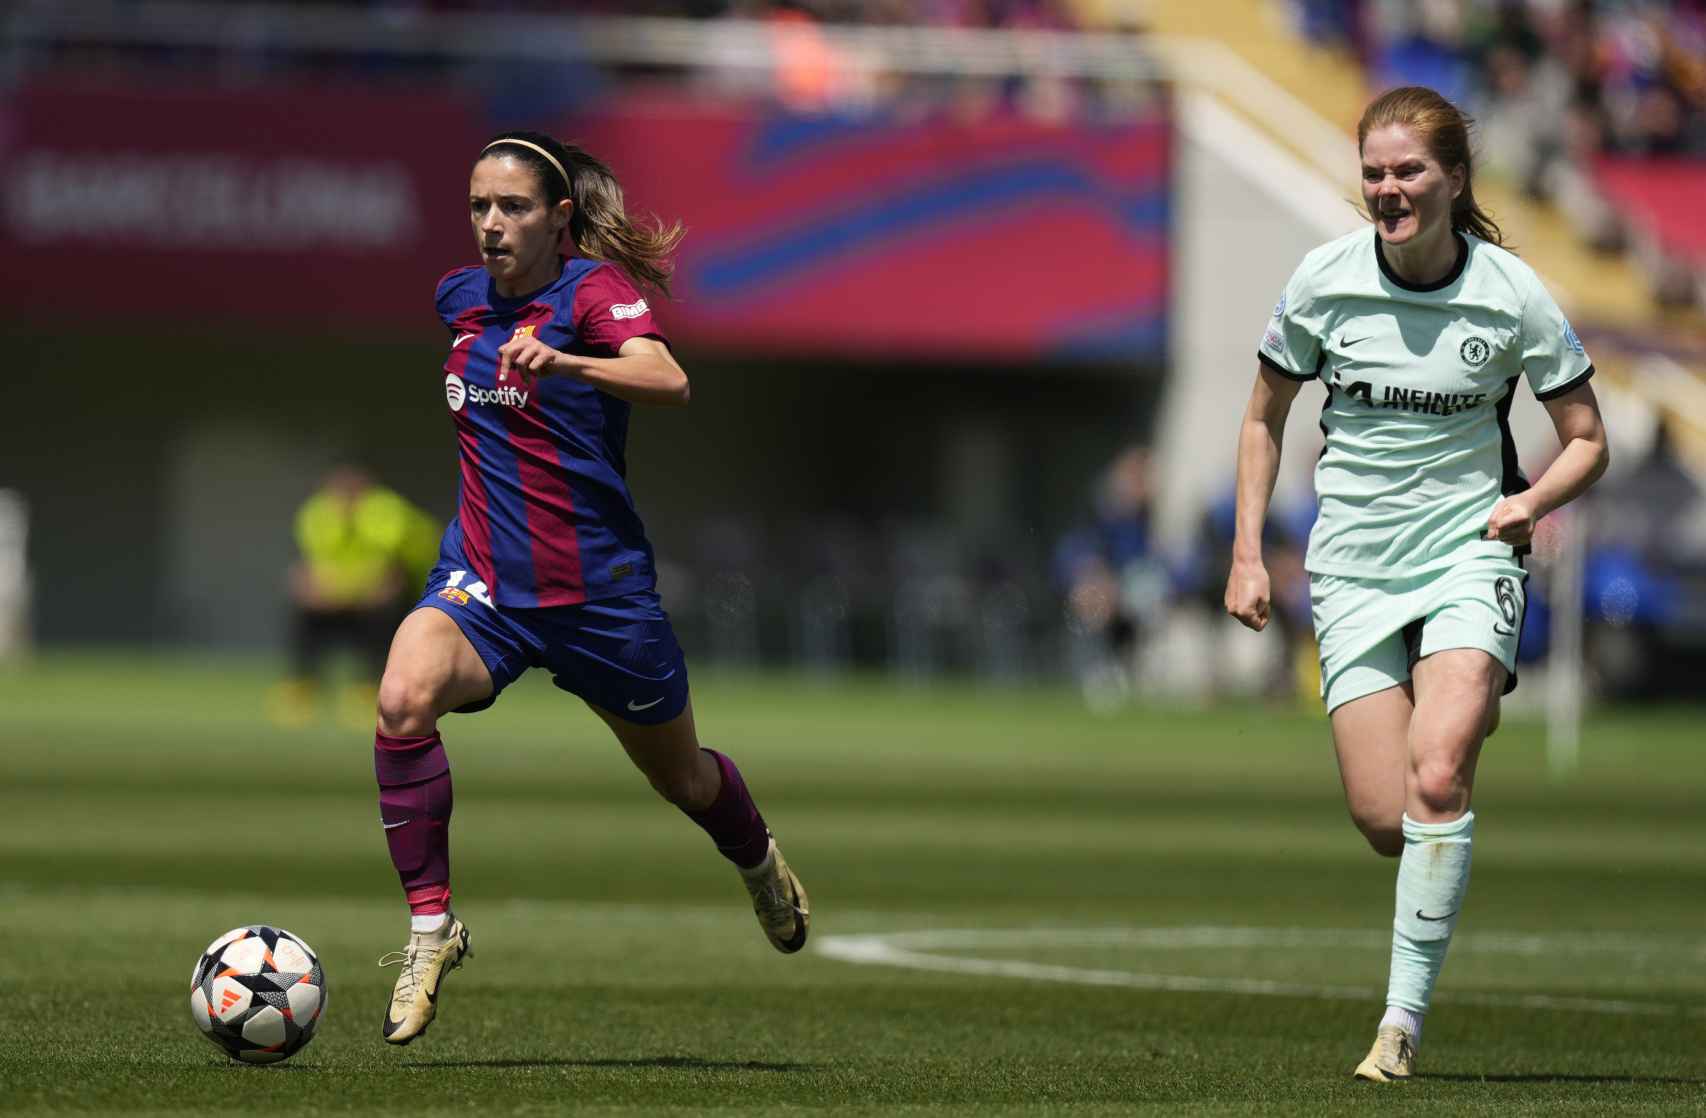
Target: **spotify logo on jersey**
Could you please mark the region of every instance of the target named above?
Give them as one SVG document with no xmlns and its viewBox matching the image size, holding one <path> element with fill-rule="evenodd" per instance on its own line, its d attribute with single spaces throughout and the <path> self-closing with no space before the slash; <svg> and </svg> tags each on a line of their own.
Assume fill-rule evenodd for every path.
<svg viewBox="0 0 1706 1118">
<path fill-rule="evenodd" d="M 451 373 L 445 377 L 445 391 L 448 404 L 452 412 L 459 412 L 467 405 L 494 405 L 525 409 L 531 393 L 511 384 L 488 389 L 477 386 L 469 386 L 459 374 Z"/>
</svg>

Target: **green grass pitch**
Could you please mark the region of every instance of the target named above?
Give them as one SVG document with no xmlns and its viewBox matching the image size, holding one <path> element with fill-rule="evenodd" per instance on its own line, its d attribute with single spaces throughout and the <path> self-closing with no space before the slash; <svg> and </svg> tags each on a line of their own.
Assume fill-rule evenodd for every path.
<svg viewBox="0 0 1706 1118">
<path fill-rule="evenodd" d="M 369 736 L 358 728 L 272 729 L 259 715 L 267 677 L 259 665 L 80 655 L 0 668 L 0 1111 L 289 1115 L 314 1113 L 859 1114 L 1706 1114 L 1706 741 L 1698 709 L 1606 712 L 1587 722 L 1580 775 L 1548 781 L 1539 726 L 1508 719 L 1481 763 L 1474 881 L 1422 1048 L 1420 1080 L 1381 1088 L 1350 1081 L 1382 1004 L 1394 865 L 1368 852 L 1345 816 L 1319 711 L 1146 709 L 1095 717 L 1063 692 L 699 675 L 694 694 L 704 740 L 735 755 L 814 901 L 813 944 L 783 958 L 762 940 L 737 881 L 697 830 L 654 796 L 592 714 L 536 677 L 522 681 L 493 711 L 445 723 L 457 783 L 453 863 L 458 910 L 473 931 L 476 956 L 446 983 L 439 1021 L 411 1048 L 387 1048 L 377 1030 L 392 974 L 373 963 L 403 942 L 405 916 L 377 822 Z M 289 927 L 320 951 L 329 979 L 328 1015 L 314 1043 L 282 1067 L 233 1066 L 201 1038 L 187 1016 L 187 976 L 200 948 L 226 928 L 252 921 Z"/>
</svg>

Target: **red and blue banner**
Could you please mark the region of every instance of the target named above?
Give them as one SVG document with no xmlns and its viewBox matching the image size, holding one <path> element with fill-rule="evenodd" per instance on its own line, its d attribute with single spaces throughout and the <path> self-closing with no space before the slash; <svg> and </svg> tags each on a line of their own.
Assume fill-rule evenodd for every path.
<svg viewBox="0 0 1706 1118">
<path fill-rule="evenodd" d="M 677 108 L 580 121 L 571 134 L 611 164 L 640 205 L 690 227 L 680 255 L 680 303 L 667 312 L 681 337 L 714 337 L 746 347 L 809 353 L 826 345 L 865 356 L 969 356 L 1012 361 L 1045 357 L 1156 358 L 1164 342 L 1168 276 L 1169 128 L 1161 119 L 1098 127 L 1063 127 L 1010 117 L 965 122 L 805 119 Z"/>
<path fill-rule="evenodd" d="M 617 98 L 554 128 L 610 164 L 623 182 L 630 210 L 686 222 L 674 302 L 660 315 L 680 347 L 772 354 L 985 360 L 1159 360 L 1165 347 L 1171 128 L 1162 116 L 1104 124 L 1053 124 L 1006 115 L 978 118 L 795 117 L 751 104 L 709 103 L 664 94 Z M 491 120 L 478 104 L 452 96 L 293 88 L 111 90 L 26 86 L 6 93 L 0 129 L 0 250 L 9 259 L 0 281 L 14 314 L 86 316 L 93 297 L 105 322 L 213 320 L 272 328 L 432 329 L 432 285 L 447 268 L 475 261 L 463 195 L 469 165 L 484 137 L 511 122 Z"/>
</svg>

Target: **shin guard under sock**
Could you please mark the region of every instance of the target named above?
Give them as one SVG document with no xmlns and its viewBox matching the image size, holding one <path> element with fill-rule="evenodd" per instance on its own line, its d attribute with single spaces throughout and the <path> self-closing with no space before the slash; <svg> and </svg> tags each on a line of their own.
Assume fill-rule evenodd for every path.
<svg viewBox="0 0 1706 1118">
<path fill-rule="evenodd" d="M 422 737 L 394 737 L 375 733 L 375 771 L 378 784 L 381 815 L 390 854 L 413 911 L 420 915 L 446 911 L 449 900 L 449 847 L 448 830 L 453 801 L 450 769 L 440 736 L 436 733 Z"/>
<path fill-rule="evenodd" d="M 769 835 L 766 825 L 751 797 L 737 768 L 729 758 L 713 750 L 706 749 L 717 765 L 721 776 L 720 788 L 714 801 L 701 812 L 683 812 L 710 835 L 722 855 L 740 868 L 749 869 L 763 862 L 768 853 Z"/>
<path fill-rule="evenodd" d="M 1388 1005 L 1424 1015 L 1428 1009 L 1432 990 L 1442 967 L 1469 881 L 1474 814 L 1468 811 L 1459 819 L 1443 823 L 1419 823 L 1404 814 L 1402 824 L 1405 841 L 1398 872 Z"/>
</svg>

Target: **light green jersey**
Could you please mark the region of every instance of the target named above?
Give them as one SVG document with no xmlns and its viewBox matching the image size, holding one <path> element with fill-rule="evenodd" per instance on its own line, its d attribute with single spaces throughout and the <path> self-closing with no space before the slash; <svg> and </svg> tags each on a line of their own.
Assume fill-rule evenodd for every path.
<svg viewBox="0 0 1706 1118">
<path fill-rule="evenodd" d="M 1581 343 L 1530 267 L 1511 253 L 1475 237 L 1461 236 L 1459 259 L 1444 280 L 1422 287 L 1407 284 L 1391 272 L 1374 232 L 1364 229 L 1311 250 L 1299 266 L 1275 309 L 1257 355 L 1265 365 L 1294 380 L 1321 378 L 1328 390 L 1320 422 L 1327 442 L 1314 474 L 1319 507 L 1305 562 L 1311 572 L 1362 578 L 1405 578 L 1476 556 L 1513 557 L 1511 545 L 1481 538 L 1497 499 L 1528 487 L 1520 473 L 1507 419 L 1519 376 L 1526 376 L 1537 399 L 1552 399 L 1585 383 L 1594 371 Z"/>
</svg>

